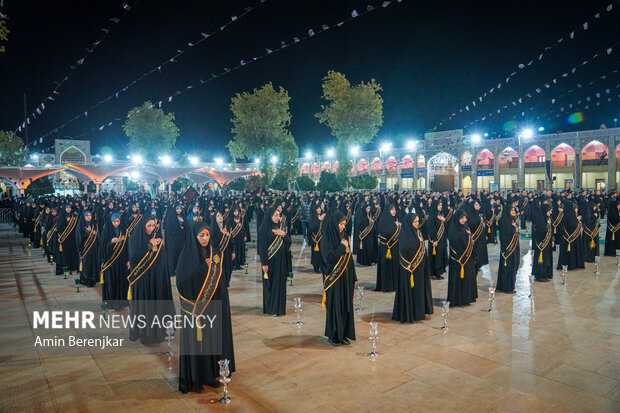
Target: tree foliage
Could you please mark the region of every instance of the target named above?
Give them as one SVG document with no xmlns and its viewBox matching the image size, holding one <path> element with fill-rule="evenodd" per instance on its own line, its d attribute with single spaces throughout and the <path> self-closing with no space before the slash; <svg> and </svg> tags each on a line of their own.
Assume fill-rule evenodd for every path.
<svg viewBox="0 0 620 413">
<path fill-rule="evenodd" d="M 323 171 L 321 173 L 319 181 L 316 188 L 321 191 L 333 192 L 337 192 L 343 190 L 343 186 L 334 173 Z"/>
<path fill-rule="evenodd" d="M 190 179 L 182 177 L 180 177 L 175 180 L 171 186 L 171 190 L 174 192 L 177 192 L 188 188 L 192 185 L 192 181 Z"/>
<path fill-rule="evenodd" d="M 46 194 L 54 194 L 55 190 L 51 181 L 47 175 L 43 177 L 38 179 L 34 181 L 26 188 L 25 192 L 26 196 L 32 196 L 34 197 Z"/>
<path fill-rule="evenodd" d="M 350 181 L 351 186 L 355 189 L 376 189 L 378 185 L 378 180 L 376 176 L 370 175 L 360 175 L 352 178 Z"/>
<path fill-rule="evenodd" d="M 0 42 L 6 42 L 8 39 L 8 35 L 10 31 L 6 26 L 7 15 L 2 15 L 2 17 L 0 17 Z M 0 53 L 6 52 L 6 48 L 4 44 L 0 44 Z"/>
<path fill-rule="evenodd" d="M 231 100 L 230 108 L 233 115 L 232 121 L 233 127 L 231 131 L 234 136 L 227 146 L 233 159 L 260 159 L 261 171 L 269 175 L 273 173 L 270 159 L 272 155 L 278 156 L 280 166 L 284 172 L 293 177 L 297 170 L 298 148 L 288 128 L 291 118 L 289 107 L 290 98 L 287 91 L 281 86 L 277 92 L 270 82 L 250 93 L 246 92 L 236 94 Z"/>
<path fill-rule="evenodd" d="M 143 157 L 152 161 L 157 159 L 157 155 L 167 152 L 175 146 L 176 139 L 179 135 L 179 129 L 174 123 L 175 116 L 174 113 L 165 114 L 162 109 L 155 108 L 151 102 L 147 101 L 141 106 L 132 108 L 129 112 L 128 117 L 123 126 L 124 131 L 129 138 L 129 148 L 132 152 L 142 154 Z"/>
<path fill-rule="evenodd" d="M 383 122 L 383 100 L 379 93 L 383 88 L 373 79 L 366 83 L 362 81 L 356 85 L 352 86 L 344 74 L 334 71 L 330 71 L 323 79 L 323 99 L 329 103 L 321 106 L 321 111 L 315 114 L 321 124 L 326 124 L 331 130 L 332 135 L 338 139 L 337 155 L 340 165 L 348 165 L 349 158 L 348 153 L 351 145 L 370 143 L 377 134 Z M 339 168 L 338 177 L 342 184 L 346 184 L 347 174 L 346 168 Z"/>
<path fill-rule="evenodd" d="M 284 173 L 280 172 L 278 172 L 274 177 L 269 187 L 276 190 L 284 191 L 288 190 L 288 175 Z"/>
<path fill-rule="evenodd" d="M 246 189 L 250 191 L 254 191 L 258 189 L 262 186 L 266 184 L 266 178 L 265 176 L 255 175 L 251 175 L 253 176 L 248 177 L 246 184 Z"/>
<path fill-rule="evenodd" d="M 228 186 L 229 189 L 239 191 L 243 191 L 246 189 L 246 185 L 247 181 L 244 177 L 239 177 L 229 183 Z"/>
<path fill-rule="evenodd" d="M 301 191 L 312 191 L 316 189 L 315 186 L 315 182 L 310 178 L 306 175 L 297 178 L 297 182 L 298 186 Z"/>
<path fill-rule="evenodd" d="M 11 131 L 0 131 L 0 165 L 11 166 L 18 166 L 23 165 L 24 161 L 28 154 L 26 148 L 24 148 L 24 143 L 21 138 Z"/>
</svg>

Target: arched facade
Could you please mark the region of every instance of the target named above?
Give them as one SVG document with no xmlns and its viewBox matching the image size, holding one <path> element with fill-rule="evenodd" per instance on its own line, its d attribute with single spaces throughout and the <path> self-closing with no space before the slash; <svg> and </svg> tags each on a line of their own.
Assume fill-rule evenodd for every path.
<svg viewBox="0 0 620 413">
<path fill-rule="evenodd" d="M 519 156 L 518 152 L 511 147 L 508 147 L 500 152 L 500 168 L 518 168 Z"/>
<path fill-rule="evenodd" d="M 410 170 L 408 169 L 413 169 L 415 165 L 414 164 L 413 158 L 409 155 L 405 155 L 402 159 L 401 169 L 405 169 Z"/>
<path fill-rule="evenodd" d="M 321 167 L 321 172 L 330 172 L 330 170 L 331 166 L 330 166 L 329 162 L 326 161 L 325 163 L 324 161 Z"/>
<path fill-rule="evenodd" d="M 66 149 L 60 154 L 60 164 L 70 164 L 83 165 L 87 163 L 87 158 L 86 154 L 76 147 L 75 146 L 71 146 Z"/>
<path fill-rule="evenodd" d="M 312 164 L 311 169 L 311 175 L 313 176 L 317 176 L 319 173 L 319 166 L 316 162 Z"/>
<path fill-rule="evenodd" d="M 371 165 L 371 173 L 376 174 L 381 172 L 382 170 L 382 162 L 380 158 L 378 157 L 376 157 L 372 160 Z"/>
<path fill-rule="evenodd" d="M 397 172 L 398 167 L 398 163 L 395 157 L 391 156 L 386 160 L 385 164 L 386 172 L 392 174 Z"/>
<path fill-rule="evenodd" d="M 362 158 L 357 163 L 358 174 L 364 174 L 368 173 L 368 163 L 366 159 Z"/>
<path fill-rule="evenodd" d="M 427 178 L 431 188 L 431 190 L 443 191 L 448 190 L 452 190 L 459 184 L 458 171 L 458 159 L 453 155 L 446 152 L 440 152 L 429 159 L 427 170 Z"/>
</svg>

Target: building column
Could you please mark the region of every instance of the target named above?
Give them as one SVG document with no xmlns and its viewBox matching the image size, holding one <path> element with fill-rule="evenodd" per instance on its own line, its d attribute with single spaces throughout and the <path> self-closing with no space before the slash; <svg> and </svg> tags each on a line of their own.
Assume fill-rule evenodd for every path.
<svg viewBox="0 0 620 413">
<path fill-rule="evenodd" d="M 397 161 L 397 182 L 399 190 L 399 192 L 402 188 L 402 184 L 401 169 L 401 163 Z"/>
<path fill-rule="evenodd" d="M 502 191 L 501 190 L 501 177 L 500 175 L 501 171 L 499 166 L 500 164 L 500 155 L 501 151 L 496 152 L 492 152 L 494 157 L 494 180 L 498 185 L 498 190 Z"/>
<path fill-rule="evenodd" d="M 518 155 L 519 156 L 518 163 L 518 182 L 519 190 L 523 190 L 525 188 L 524 169 L 524 152 L 521 146 L 519 146 Z"/>
<path fill-rule="evenodd" d="M 544 173 L 545 179 L 545 188 L 547 188 L 551 189 L 552 183 L 552 175 L 553 177 L 552 170 L 553 169 L 552 160 L 550 154 L 549 142 L 546 141 L 543 148 L 545 152 L 545 161 L 550 163 L 549 176 L 547 176 L 546 166 L 545 162 L 545 174 Z"/>
<path fill-rule="evenodd" d="M 100 184 L 98 183 L 94 184 L 96 185 L 96 193 L 99 194 L 100 190 Z"/>
<path fill-rule="evenodd" d="M 610 135 L 608 142 L 608 174 L 607 185 L 606 189 L 610 190 L 611 189 L 616 189 L 616 158 L 615 137 Z"/>
<path fill-rule="evenodd" d="M 477 181 L 477 168 L 478 164 L 477 159 L 477 155 L 472 155 L 472 191 L 476 191 L 478 190 Z"/>
</svg>

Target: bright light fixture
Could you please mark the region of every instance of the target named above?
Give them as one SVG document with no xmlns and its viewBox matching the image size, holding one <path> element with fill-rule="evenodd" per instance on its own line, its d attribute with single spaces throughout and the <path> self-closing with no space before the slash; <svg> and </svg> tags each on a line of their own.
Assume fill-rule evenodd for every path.
<svg viewBox="0 0 620 413">
<path fill-rule="evenodd" d="M 104 162 L 109 163 L 111 162 L 113 158 L 112 157 L 110 154 L 107 154 L 103 156 L 103 158 Z"/>
<path fill-rule="evenodd" d="M 166 166 L 171 164 L 172 160 L 169 155 L 163 155 L 161 158 L 161 160 L 162 164 Z"/>
<path fill-rule="evenodd" d="M 353 156 L 357 156 L 358 155 L 360 150 L 359 146 L 353 146 L 350 151 Z"/>
<path fill-rule="evenodd" d="M 390 142 L 386 142 L 381 145 L 380 150 L 383 152 L 388 152 L 390 149 L 392 145 Z"/>
<path fill-rule="evenodd" d="M 533 136 L 533 132 L 532 129 L 528 128 L 527 128 L 522 131 L 522 136 L 527 139 L 531 138 Z"/>
<path fill-rule="evenodd" d="M 305 155 L 306 160 L 307 159 L 311 159 L 312 157 L 312 153 L 311 151 L 307 151 Z"/>
<path fill-rule="evenodd" d="M 223 161 L 222 158 L 218 158 L 220 157 L 216 158 L 215 157 L 215 162 L 217 166 L 222 165 Z"/>
<path fill-rule="evenodd" d="M 335 153 L 333 149 L 332 150 L 331 148 L 327 150 L 327 157 L 331 158 L 333 157 Z"/>
<path fill-rule="evenodd" d="M 188 159 L 190 163 L 190 164 L 194 166 L 198 164 L 199 162 L 198 158 L 195 156 L 190 156 Z"/>
<path fill-rule="evenodd" d="M 278 157 L 276 155 L 272 155 L 270 160 L 271 160 L 272 163 L 275 164 L 278 162 Z"/>
<path fill-rule="evenodd" d="M 142 164 L 143 160 L 141 156 L 142 155 L 136 154 L 135 153 L 132 157 L 133 163 L 136 164 Z"/>
<path fill-rule="evenodd" d="M 475 143 L 479 143 L 481 140 L 481 135 L 479 134 L 473 134 L 472 137 L 472 142 Z"/>
<path fill-rule="evenodd" d="M 409 140 L 408 142 L 407 140 L 406 147 L 407 149 L 411 150 L 415 149 L 416 145 L 416 142 L 413 140 Z"/>
</svg>

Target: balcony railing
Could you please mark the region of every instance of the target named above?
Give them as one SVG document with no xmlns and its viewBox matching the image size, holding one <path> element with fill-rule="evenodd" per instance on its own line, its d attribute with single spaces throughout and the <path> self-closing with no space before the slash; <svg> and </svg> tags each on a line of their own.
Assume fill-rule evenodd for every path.
<svg viewBox="0 0 620 413">
<path fill-rule="evenodd" d="M 587 160 L 583 160 L 582 163 L 583 166 L 591 165 L 595 166 L 604 165 L 608 165 L 608 159 L 598 160 L 600 159 L 589 159 Z"/>
<path fill-rule="evenodd" d="M 546 162 L 525 162 L 524 166 L 526 167 L 524 168 L 538 168 L 545 167 Z"/>
<path fill-rule="evenodd" d="M 552 166 L 555 167 L 573 167 L 575 164 L 574 160 L 563 160 L 561 161 L 552 161 Z"/>
</svg>

